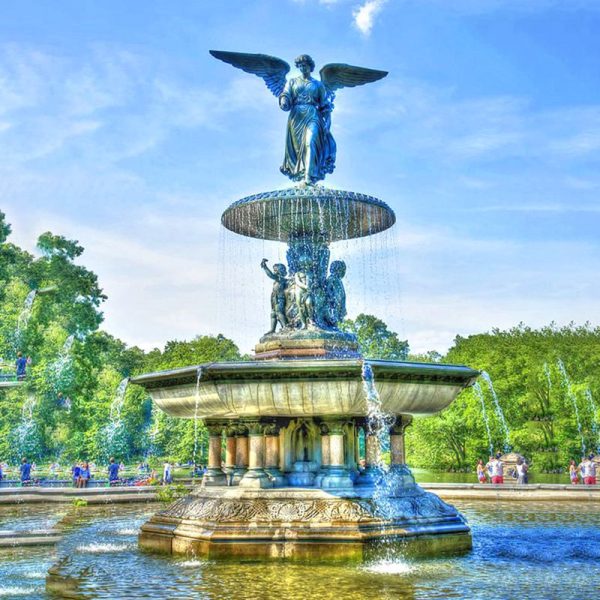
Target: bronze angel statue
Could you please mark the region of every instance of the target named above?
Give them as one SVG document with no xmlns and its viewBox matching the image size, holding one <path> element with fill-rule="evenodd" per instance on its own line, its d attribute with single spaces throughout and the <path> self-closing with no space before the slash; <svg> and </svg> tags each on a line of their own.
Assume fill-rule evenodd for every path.
<svg viewBox="0 0 600 600">
<path fill-rule="evenodd" d="M 309 55 L 304 54 L 295 59 L 295 65 L 302 75 L 286 80 L 290 67 L 283 59 L 266 55 L 210 50 L 211 55 L 244 71 L 262 77 L 270 91 L 278 98 L 280 108 L 289 113 L 284 162 L 280 169 L 290 179 L 310 184 L 323 180 L 327 174 L 332 173 L 335 167 L 336 145 L 330 130 L 334 98 L 337 90 L 346 87 L 353 87 L 376 81 L 386 76 L 388 72 L 336 63 L 326 64 L 320 71 L 320 81 L 310 76 L 316 65 Z"/>
</svg>

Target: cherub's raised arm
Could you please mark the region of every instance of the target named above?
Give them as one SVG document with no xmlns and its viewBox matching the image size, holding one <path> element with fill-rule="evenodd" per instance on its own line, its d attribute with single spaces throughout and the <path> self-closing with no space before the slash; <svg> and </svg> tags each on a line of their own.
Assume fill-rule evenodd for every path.
<svg viewBox="0 0 600 600">
<path fill-rule="evenodd" d="M 276 275 L 271 271 L 267 265 L 267 259 L 263 258 L 261 262 L 261 268 L 263 269 L 267 276 L 274 280 L 278 279 Z"/>
</svg>

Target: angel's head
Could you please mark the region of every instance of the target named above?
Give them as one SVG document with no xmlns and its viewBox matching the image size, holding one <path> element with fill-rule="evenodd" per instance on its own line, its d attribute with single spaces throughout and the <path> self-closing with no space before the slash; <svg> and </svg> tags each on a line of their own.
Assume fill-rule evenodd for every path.
<svg viewBox="0 0 600 600">
<path fill-rule="evenodd" d="M 302 54 L 295 59 L 295 65 L 305 76 L 315 70 L 315 62 L 310 56 L 306 54 Z"/>
</svg>

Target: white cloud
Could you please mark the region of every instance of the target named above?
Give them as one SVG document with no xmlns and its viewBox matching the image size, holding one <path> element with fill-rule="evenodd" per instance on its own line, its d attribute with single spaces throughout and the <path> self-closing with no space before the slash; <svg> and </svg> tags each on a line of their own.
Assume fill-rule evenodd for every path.
<svg viewBox="0 0 600 600">
<path fill-rule="evenodd" d="M 387 1 L 388 0 L 367 0 L 363 4 L 353 11 L 354 24 L 364 36 L 368 36 L 371 34 L 376 18 L 382 10 Z"/>
</svg>

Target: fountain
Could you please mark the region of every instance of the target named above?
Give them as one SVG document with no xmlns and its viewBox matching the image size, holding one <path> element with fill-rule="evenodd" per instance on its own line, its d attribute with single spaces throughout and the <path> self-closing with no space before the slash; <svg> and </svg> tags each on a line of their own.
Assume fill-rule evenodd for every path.
<svg viewBox="0 0 600 600">
<path fill-rule="evenodd" d="M 573 392 L 571 381 L 566 370 L 566 368 L 562 360 L 558 358 L 557 363 L 558 370 L 561 376 L 562 382 L 565 388 L 566 394 L 573 407 L 578 433 L 581 443 L 582 456 L 585 456 L 586 452 L 586 447 L 581 420 L 578 407 L 577 399 L 574 390 Z"/>
<path fill-rule="evenodd" d="M 211 52 L 217 58 L 263 78 L 285 111 L 290 111 L 283 173 L 302 182 L 295 187 L 256 194 L 233 203 L 222 215 L 222 226 L 242 236 L 287 243 L 287 265 L 262 261 L 260 267 L 272 283 L 270 330 L 258 340 L 253 361 L 212 363 L 141 375 L 130 381 L 147 389 L 156 405 L 170 416 L 204 421 L 209 433 L 208 470 L 201 485 L 142 525 L 139 542 L 142 548 L 170 553 L 281 558 L 363 557 L 382 542 L 407 545 L 426 552 L 456 551 L 471 548 L 470 528 L 456 509 L 417 486 L 405 462 L 404 433 L 414 415 L 431 415 L 447 407 L 464 388 L 473 384 L 479 372 L 464 366 L 362 359 L 356 337 L 339 329 L 346 315 L 345 262 L 329 259 L 335 242 L 381 233 L 395 224 L 395 213 L 383 202 L 365 194 L 330 189 L 318 184 L 335 164 L 335 145 L 329 129 L 334 91 L 383 78 L 386 72 L 335 64 L 321 68 L 321 82 L 308 77 L 315 63 L 304 54 L 295 62 L 304 76 L 286 81 L 289 65 L 274 57 L 226 52 Z M 381 462 L 380 443 L 388 434 L 392 460 L 389 469 Z M 358 439 L 365 435 L 366 465 L 361 471 Z"/>
<path fill-rule="evenodd" d="M 102 434 L 106 455 L 121 454 L 121 440 L 125 434 L 123 421 L 121 415 L 129 382 L 129 378 L 124 378 L 118 385 L 115 396 L 110 406 L 109 417 L 109 422 L 103 429 Z"/>
<path fill-rule="evenodd" d="M 491 457 L 494 453 L 494 447 L 490 427 L 489 419 L 487 413 L 485 402 L 485 397 L 482 389 L 479 383 L 475 382 L 473 389 L 477 398 L 479 399 L 481 406 L 482 412 L 482 416 L 485 426 L 488 440 L 488 444 L 489 454 Z"/>
</svg>

